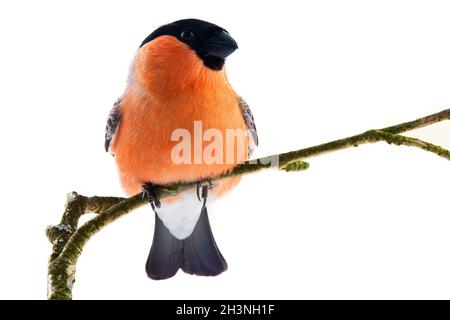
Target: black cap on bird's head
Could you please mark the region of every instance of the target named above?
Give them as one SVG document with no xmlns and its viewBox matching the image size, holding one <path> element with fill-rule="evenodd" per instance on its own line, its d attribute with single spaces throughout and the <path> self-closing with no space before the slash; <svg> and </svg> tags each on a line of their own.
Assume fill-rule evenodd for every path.
<svg viewBox="0 0 450 320">
<path fill-rule="evenodd" d="M 205 66 L 214 70 L 221 70 L 225 62 L 225 58 L 235 51 L 238 47 L 237 43 L 229 34 L 226 30 L 214 24 L 204 21 L 196 19 L 183 19 L 160 27 L 153 32 L 142 42 L 141 47 L 150 42 L 157 37 L 166 35 L 175 37 L 180 41 L 188 45 L 203 61 Z"/>
</svg>

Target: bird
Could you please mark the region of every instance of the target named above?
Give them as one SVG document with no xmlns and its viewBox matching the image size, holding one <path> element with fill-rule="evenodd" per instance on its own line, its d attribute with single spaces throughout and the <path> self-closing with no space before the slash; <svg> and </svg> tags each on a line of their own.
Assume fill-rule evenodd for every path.
<svg viewBox="0 0 450 320">
<path fill-rule="evenodd" d="M 253 115 L 247 103 L 232 87 L 227 76 L 225 61 L 239 47 L 227 30 L 215 24 L 197 19 L 184 19 L 160 26 L 144 39 L 133 58 L 125 90 L 115 103 L 107 119 L 105 138 L 105 149 L 114 156 L 123 190 L 130 196 L 143 192 L 151 204 L 155 215 L 154 235 L 145 267 L 148 277 L 155 280 L 169 279 L 181 270 L 188 274 L 203 276 L 215 276 L 227 270 L 227 263 L 217 245 L 211 230 L 206 205 L 221 197 L 239 183 L 241 177 L 234 177 L 210 183 L 204 183 L 231 170 L 248 159 L 259 141 Z M 157 199 L 154 186 L 163 186 L 181 182 L 197 182 L 197 188 L 168 198 Z M 183 142 L 194 147 L 180 150 L 181 137 L 174 139 L 174 133 L 178 130 L 187 134 Z M 200 157 L 209 151 L 213 159 L 195 159 L 192 149 L 200 150 Z M 234 134 L 231 139 L 235 144 L 217 140 L 228 138 L 229 131 Z M 200 140 L 196 138 L 199 123 L 203 134 Z M 226 161 L 217 156 L 226 153 Z M 173 158 L 180 155 L 182 161 Z"/>
</svg>

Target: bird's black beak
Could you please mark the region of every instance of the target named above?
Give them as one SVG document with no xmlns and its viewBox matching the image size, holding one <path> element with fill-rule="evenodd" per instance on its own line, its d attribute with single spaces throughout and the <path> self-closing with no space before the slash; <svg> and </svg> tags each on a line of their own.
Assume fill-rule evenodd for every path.
<svg viewBox="0 0 450 320">
<path fill-rule="evenodd" d="M 220 32 L 215 34 L 210 38 L 207 41 L 205 45 L 205 56 L 211 56 L 223 59 L 227 57 L 237 49 L 239 48 L 235 40 L 225 31 Z"/>
</svg>

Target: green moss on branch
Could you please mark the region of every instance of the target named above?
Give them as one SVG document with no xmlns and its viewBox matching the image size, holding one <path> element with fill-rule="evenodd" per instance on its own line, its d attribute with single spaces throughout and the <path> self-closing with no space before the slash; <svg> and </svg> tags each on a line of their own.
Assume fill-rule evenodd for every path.
<svg viewBox="0 0 450 320">
<path fill-rule="evenodd" d="M 49 261 L 48 272 L 48 290 L 47 295 L 49 299 L 72 299 L 72 288 L 75 278 L 76 263 L 86 242 L 96 233 L 106 226 L 132 210 L 147 203 L 140 193 L 130 198 L 110 197 L 86 197 L 73 192 L 68 195 L 64 212 L 59 225 L 47 227 L 47 236 L 53 246 Z M 433 124 L 450 118 L 450 109 L 415 120 L 377 130 L 370 130 L 361 134 L 307 148 L 249 161 L 237 166 L 232 170 L 212 180 L 213 183 L 233 176 L 250 174 L 271 168 L 277 168 L 287 171 L 296 171 L 308 169 L 309 164 L 303 160 L 330 152 L 369 143 L 384 141 L 393 145 L 415 147 L 435 154 L 450 161 L 450 151 L 441 147 L 419 139 L 400 135 L 401 133 Z M 196 181 L 188 183 L 180 183 L 167 186 L 156 186 L 156 195 L 161 199 L 195 188 L 197 183 Z M 90 212 L 99 214 L 78 228 L 79 218 L 84 214 Z"/>
</svg>

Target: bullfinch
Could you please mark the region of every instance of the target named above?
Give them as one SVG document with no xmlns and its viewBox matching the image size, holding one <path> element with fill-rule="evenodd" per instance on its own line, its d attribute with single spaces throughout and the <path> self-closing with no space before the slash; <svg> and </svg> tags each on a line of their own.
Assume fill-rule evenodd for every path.
<svg viewBox="0 0 450 320">
<path fill-rule="evenodd" d="M 249 107 L 230 85 L 224 66 L 226 58 L 239 47 L 227 30 L 211 23 L 195 19 L 183 19 L 160 27 L 151 33 L 141 44 L 133 60 L 126 88 L 113 107 L 107 120 L 104 148 L 115 156 L 122 186 L 127 194 L 133 195 L 142 191 L 148 198 L 155 213 L 155 225 L 153 241 L 146 264 L 147 275 L 153 279 L 166 279 L 172 277 L 180 269 L 189 274 L 208 276 L 218 275 L 227 269 L 227 264 L 215 242 L 208 219 L 206 204 L 223 195 L 239 182 L 239 177 L 229 178 L 213 184 L 203 183 L 196 189 L 160 200 L 155 197 L 154 186 L 185 182 L 207 181 L 231 170 L 240 163 L 246 161 L 259 141 L 253 117 Z"/>
</svg>

